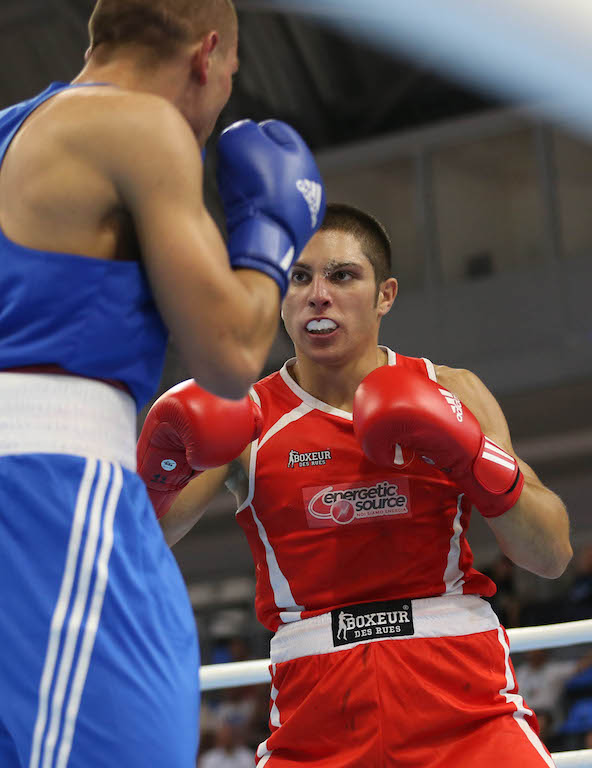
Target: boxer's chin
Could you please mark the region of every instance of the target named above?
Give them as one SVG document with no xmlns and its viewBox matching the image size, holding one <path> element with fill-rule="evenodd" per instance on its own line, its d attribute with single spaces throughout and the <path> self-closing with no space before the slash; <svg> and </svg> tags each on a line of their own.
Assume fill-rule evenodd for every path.
<svg viewBox="0 0 592 768">
<path fill-rule="evenodd" d="M 315 335 L 310 333 L 304 332 L 299 340 L 298 346 L 300 351 L 312 360 L 316 362 L 323 363 L 336 362 L 343 357 L 347 357 L 351 354 L 345 334 L 342 328 L 340 327 L 328 334 L 323 335 L 319 334 Z"/>
</svg>

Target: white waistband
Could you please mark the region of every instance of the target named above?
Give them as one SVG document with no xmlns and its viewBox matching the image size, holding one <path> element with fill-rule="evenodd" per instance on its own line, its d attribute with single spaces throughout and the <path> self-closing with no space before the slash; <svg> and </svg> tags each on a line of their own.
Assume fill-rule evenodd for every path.
<svg viewBox="0 0 592 768">
<path fill-rule="evenodd" d="M 384 640 L 411 640 L 415 638 L 430 638 L 468 635 L 499 628 L 499 620 L 488 602 L 475 595 L 444 595 L 436 597 L 404 601 L 412 606 L 413 634 L 406 635 L 388 634 L 388 620 L 380 613 L 372 613 L 370 634 L 381 631 L 377 636 L 365 638 L 359 634 L 357 640 L 354 632 L 362 632 L 364 622 L 360 620 L 358 628 L 335 628 L 347 642 L 340 645 L 335 645 L 331 612 L 281 626 L 272 639 L 270 647 L 272 663 L 280 663 L 297 658 L 346 650 L 362 643 Z M 334 612 L 349 615 L 347 607 Z"/>
<path fill-rule="evenodd" d="M 69 375 L 9 373 L 0 373 L 0 456 L 33 453 L 65 454 L 94 457 L 118 463 L 133 472 L 136 468 L 136 412 L 134 400 L 130 395 L 104 382 Z"/>
</svg>

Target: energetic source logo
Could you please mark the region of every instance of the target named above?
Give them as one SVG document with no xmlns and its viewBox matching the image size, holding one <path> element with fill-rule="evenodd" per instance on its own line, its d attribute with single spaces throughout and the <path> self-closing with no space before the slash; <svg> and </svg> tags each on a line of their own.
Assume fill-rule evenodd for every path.
<svg viewBox="0 0 592 768">
<path fill-rule="evenodd" d="M 363 523 L 374 519 L 409 514 L 409 483 L 404 477 L 396 483 L 382 481 L 370 486 L 366 484 L 358 485 L 340 484 L 303 489 L 303 497 L 309 527 L 314 528 Z"/>
</svg>

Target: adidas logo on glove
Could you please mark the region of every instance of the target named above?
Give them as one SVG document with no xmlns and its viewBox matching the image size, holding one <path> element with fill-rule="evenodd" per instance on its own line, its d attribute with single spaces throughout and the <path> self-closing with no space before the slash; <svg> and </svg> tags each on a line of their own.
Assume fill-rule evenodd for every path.
<svg viewBox="0 0 592 768">
<path fill-rule="evenodd" d="M 303 196 L 309 208 L 311 216 L 312 226 L 314 229 L 317 225 L 318 217 L 322 202 L 323 193 L 322 186 L 318 183 L 305 179 L 301 179 L 296 182 L 297 188 Z"/>
<path fill-rule="evenodd" d="M 463 407 L 461 401 L 454 395 L 447 390 L 440 388 L 439 391 L 445 398 L 449 404 L 458 421 L 461 422 L 463 421 Z"/>
</svg>

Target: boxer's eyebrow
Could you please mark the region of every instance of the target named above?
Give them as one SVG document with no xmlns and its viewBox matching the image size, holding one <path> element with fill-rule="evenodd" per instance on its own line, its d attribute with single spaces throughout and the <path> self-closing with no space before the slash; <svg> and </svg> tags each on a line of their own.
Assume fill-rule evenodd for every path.
<svg viewBox="0 0 592 768">
<path fill-rule="evenodd" d="M 331 260 L 333 261 L 328 262 L 325 268 L 327 272 L 345 268 L 358 267 L 361 265 L 357 262 L 347 261 L 343 262 L 339 262 L 335 260 Z"/>
<path fill-rule="evenodd" d="M 324 268 L 323 273 L 325 277 L 329 277 L 333 273 L 350 269 L 360 269 L 360 264 L 356 262 L 347 261 L 341 262 L 335 260 L 331 260 Z"/>
<path fill-rule="evenodd" d="M 332 260 L 322 269 L 325 274 L 339 269 L 360 267 L 360 263 L 348 261 L 344 262 L 340 262 Z M 313 268 L 308 264 L 304 262 L 298 262 L 294 264 L 294 268 L 299 268 L 309 272 L 313 272 Z"/>
</svg>

